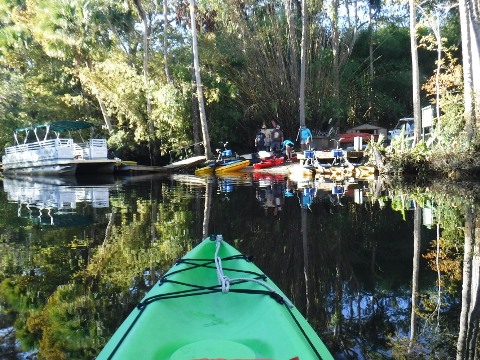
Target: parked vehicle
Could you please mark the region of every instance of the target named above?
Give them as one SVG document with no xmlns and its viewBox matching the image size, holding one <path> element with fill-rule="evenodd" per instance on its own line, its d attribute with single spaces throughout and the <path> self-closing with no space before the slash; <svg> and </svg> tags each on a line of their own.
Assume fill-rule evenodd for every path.
<svg viewBox="0 0 480 360">
<path fill-rule="evenodd" d="M 394 129 L 388 131 L 388 140 L 391 140 L 398 136 L 403 132 L 404 136 L 405 137 L 409 137 L 413 136 L 414 132 L 414 118 L 406 117 L 400 119 Z"/>
</svg>

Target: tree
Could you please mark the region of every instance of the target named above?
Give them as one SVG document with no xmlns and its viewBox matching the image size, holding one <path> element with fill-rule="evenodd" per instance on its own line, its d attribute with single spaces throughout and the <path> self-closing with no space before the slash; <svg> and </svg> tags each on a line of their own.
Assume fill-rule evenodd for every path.
<svg viewBox="0 0 480 360">
<path fill-rule="evenodd" d="M 428 22 L 432 30 L 434 37 L 436 41 L 436 46 L 437 56 L 435 76 L 435 89 L 436 119 L 437 119 L 436 126 L 438 132 L 441 132 L 440 109 L 440 74 L 442 63 L 443 42 L 441 34 L 440 18 L 441 10 L 440 6 L 436 5 L 435 8 L 435 14 L 433 15 L 428 14 L 420 5 L 419 9 L 424 15 Z"/>
<path fill-rule="evenodd" d="M 413 250 L 414 248 L 412 271 L 412 282 L 411 305 L 410 329 L 409 347 L 408 345 L 409 354 L 414 349 L 417 333 L 417 313 L 419 298 L 419 278 L 420 268 L 421 240 L 422 210 L 417 203 L 414 212 Z"/>
<path fill-rule="evenodd" d="M 164 54 L 164 58 L 165 74 L 166 78 L 169 83 L 172 82 L 172 81 L 169 68 L 168 57 L 168 5 L 167 0 L 163 0 L 163 5 L 164 27 L 164 49 L 163 47 Z"/>
<path fill-rule="evenodd" d="M 103 12 L 107 10 L 98 5 L 83 1 L 73 4 L 45 0 L 37 3 L 26 11 L 26 16 L 31 17 L 29 22 L 30 30 L 36 40 L 48 56 L 64 61 L 68 64 L 73 75 L 80 80 L 88 78 L 80 75 L 82 71 L 89 72 L 93 70 L 95 61 L 105 54 L 104 49 L 109 49 L 113 44 L 104 29 Z M 113 129 L 110 117 L 100 93 L 95 84 L 90 84 L 89 89 L 98 102 L 107 129 L 111 133 Z"/>
<path fill-rule="evenodd" d="M 155 129 L 151 114 L 152 103 L 151 105 L 151 96 L 149 74 L 149 44 L 150 28 L 148 24 L 147 15 L 140 0 L 133 0 L 134 5 L 138 12 L 142 22 L 143 28 L 143 70 L 146 104 L 146 115 L 149 131 L 150 157 L 151 166 L 157 164 L 156 160 L 158 151 L 155 133 Z"/>
<path fill-rule="evenodd" d="M 479 275 L 478 271 L 479 265 L 479 258 L 478 254 L 479 246 L 479 239 L 476 238 L 479 229 L 475 227 L 477 222 L 476 206 L 471 204 L 466 206 L 464 233 L 464 245 L 463 274 L 461 311 L 459 323 L 459 334 L 457 344 L 457 360 L 463 359 L 472 360 L 477 358 L 477 345 L 479 314 L 479 305 L 478 300 L 480 295 L 479 290 Z"/>
<path fill-rule="evenodd" d="M 332 16 L 332 49 L 333 57 L 332 74 L 333 78 L 332 82 L 333 90 L 333 97 L 336 102 L 339 103 L 340 97 L 340 42 L 339 7 L 339 0 L 333 0 L 332 9 L 333 13 Z"/>
<path fill-rule="evenodd" d="M 209 160 L 212 156 L 208 127 L 205 110 L 204 98 L 203 94 L 198 52 L 196 24 L 195 17 L 195 0 L 190 0 L 190 13 L 191 25 L 192 47 L 194 62 L 195 77 L 196 81 L 197 93 L 200 116 L 201 127 L 203 138 L 205 153 L 205 157 Z"/>
<path fill-rule="evenodd" d="M 461 31 L 463 67 L 464 85 L 464 102 L 465 106 L 464 115 L 466 136 L 468 144 L 477 137 L 477 127 L 480 123 L 480 56 L 479 52 L 480 48 L 480 31 L 479 8 L 477 3 L 467 0 L 459 0 L 459 4 Z"/>
<path fill-rule="evenodd" d="M 369 79 L 370 85 L 368 90 L 369 92 L 369 102 L 368 117 L 372 122 L 372 101 L 373 93 L 371 85 L 374 79 L 374 53 L 373 44 L 374 26 L 373 22 L 374 16 L 381 6 L 381 0 L 369 0 L 368 7 L 368 22 L 369 44 Z"/>
<path fill-rule="evenodd" d="M 293 0 L 285 0 L 285 8 L 286 18 L 288 29 L 288 37 L 289 55 L 290 64 L 289 64 L 292 88 L 296 88 L 300 89 L 300 87 L 297 74 L 298 74 L 298 50 L 296 32 L 296 16 L 295 18 L 296 10 Z M 303 40 L 307 40 L 302 38 L 302 45 L 304 47 Z M 303 22 L 302 24 L 302 35 L 303 33 Z M 303 13 L 303 6 L 302 4 L 302 15 Z"/>
<path fill-rule="evenodd" d="M 414 128 L 414 144 L 420 141 L 422 128 L 421 119 L 420 87 L 419 73 L 418 56 L 417 38 L 416 19 L 416 7 L 415 0 L 409 0 L 410 14 L 410 36 L 412 68 L 412 78 L 413 100 Z"/>
<path fill-rule="evenodd" d="M 300 90 L 299 88 L 300 95 L 299 99 L 300 109 L 300 126 L 305 126 L 305 73 L 307 57 L 307 48 L 306 50 L 307 42 L 308 16 L 308 12 L 307 7 L 306 0 L 302 0 L 302 30 L 301 53 L 301 67 Z"/>
</svg>

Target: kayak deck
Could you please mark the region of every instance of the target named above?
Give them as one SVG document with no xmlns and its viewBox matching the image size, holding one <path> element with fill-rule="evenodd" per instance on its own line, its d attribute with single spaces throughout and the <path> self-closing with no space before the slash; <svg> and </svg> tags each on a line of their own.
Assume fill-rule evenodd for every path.
<svg viewBox="0 0 480 360">
<path fill-rule="evenodd" d="M 315 332 L 298 311 L 272 281 L 245 256 L 217 236 L 216 240 L 206 239 L 189 252 L 171 268 L 149 292 L 114 334 L 97 359 L 130 359 L 134 358 L 183 360 L 192 359 L 233 359 L 334 359 Z"/>
<path fill-rule="evenodd" d="M 220 166 L 215 169 L 215 173 L 219 174 L 224 173 L 237 171 L 242 169 L 246 167 L 250 164 L 250 160 L 239 160 L 237 161 L 233 161 L 224 165 Z"/>
</svg>

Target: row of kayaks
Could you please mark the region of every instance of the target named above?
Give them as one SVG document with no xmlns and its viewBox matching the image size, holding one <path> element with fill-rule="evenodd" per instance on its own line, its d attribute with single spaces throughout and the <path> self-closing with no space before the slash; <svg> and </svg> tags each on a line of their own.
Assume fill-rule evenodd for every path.
<svg viewBox="0 0 480 360">
<path fill-rule="evenodd" d="M 348 166 L 342 166 L 303 164 L 299 164 L 289 169 L 289 173 L 302 173 L 305 175 L 319 174 L 326 175 L 333 177 L 344 177 L 369 178 L 376 175 L 376 168 L 372 166 L 359 165 L 355 166 L 349 164 Z M 214 173 L 218 175 L 227 175 L 241 170 L 252 164 L 251 160 L 241 158 L 236 158 L 221 160 L 215 160 L 210 162 L 203 167 L 195 170 L 195 175 L 202 175 Z M 285 162 L 284 156 L 272 156 L 267 158 L 263 158 L 258 161 L 253 163 L 253 168 L 256 170 L 279 166 Z"/>
<path fill-rule="evenodd" d="M 252 161 L 239 158 L 235 159 L 216 161 L 212 161 L 205 166 L 195 170 L 195 175 L 209 174 L 214 172 L 217 174 L 227 173 L 231 172 L 238 171 L 250 165 Z M 263 159 L 253 164 L 254 169 L 258 169 L 267 168 L 283 164 L 285 160 L 283 156 L 277 157 L 271 157 Z"/>
<path fill-rule="evenodd" d="M 224 241 L 221 235 L 206 238 L 191 250 L 171 268 L 147 294 L 116 331 L 96 359 L 160 359 L 178 360 L 201 359 L 334 359 L 315 331 L 281 290 L 246 256 Z"/>
</svg>

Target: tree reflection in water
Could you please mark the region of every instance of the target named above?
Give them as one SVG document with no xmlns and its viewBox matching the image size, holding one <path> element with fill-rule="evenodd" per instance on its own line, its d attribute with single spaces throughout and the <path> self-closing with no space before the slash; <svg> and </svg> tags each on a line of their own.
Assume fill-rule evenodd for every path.
<svg viewBox="0 0 480 360">
<path fill-rule="evenodd" d="M 1 249 L 0 266 L 0 325 L 5 328 L 15 324 L 16 334 L 26 348 L 36 348 L 42 358 L 92 359 L 124 318 L 163 272 L 207 233 L 220 233 L 243 253 L 254 255 L 255 261 L 287 294 L 313 325 L 337 358 L 443 358 L 474 359 L 477 341 L 479 282 L 479 247 L 478 195 L 475 186 L 459 188 L 434 184 L 427 189 L 386 187 L 380 180 L 330 182 L 320 178 L 297 182 L 277 176 L 256 176 L 201 178 L 187 175 L 168 177 L 140 177 L 117 180 L 109 186 L 108 206 L 95 208 L 85 199 L 77 202 L 73 210 L 92 219 L 90 223 L 38 227 L 31 219 L 19 217 L 18 205 L 7 188 L 0 196 Z M 15 184 L 15 191 L 26 194 L 25 186 L 39 190 L 41 185 Z M 49 214 L 64 216 L 51 203 Z M 51 193 L 69 190 L 50 186 Z"/>
</svg>

